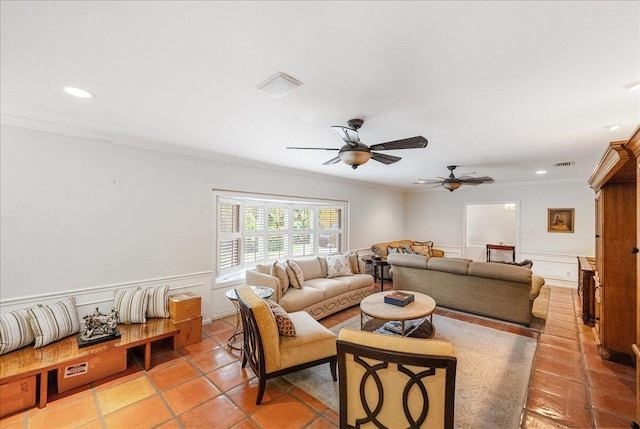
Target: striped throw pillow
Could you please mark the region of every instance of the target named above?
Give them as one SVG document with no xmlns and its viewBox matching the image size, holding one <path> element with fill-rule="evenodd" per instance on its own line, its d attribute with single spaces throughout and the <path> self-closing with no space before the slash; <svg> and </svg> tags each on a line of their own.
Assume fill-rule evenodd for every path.
<svg viewBox="0 0 640 429">
<path fill-rule="evenodd" d="M 146 289 L 137 288 L 132 290 L 116 290 L 114 296 L 114 308 L 119 314 L 119 322 L 124 324 L 141 323 L 145 323 L 148 299 Z"/>
<path fill-rule="evenodd" d="M 169 285 L 164 285 L 166 286 L 150 287 L 146 289 L 148 299 L 148 303 L 146 313 L 146 317 L 154 317 L 167 318 L 169 317 L 168 298 Z"/>
<path fill-rule="evenodd" d="M 27 309 L 29 323 L 32 329 L 35 340 L 34 348 L 39 348 L 78 332 L 80 326 L 75 297 L 71 297 L 50 305 L 45 305 L 39 304 Z"/>
<path fill-rule="evenodd" d="M 26 310 L 18 310 L 0 316 L 0 355 L 4 354 L 9 352 L 26 346 L 34 342 L 34 337 L 33 332 L 28 322 Z"/>
</svg>

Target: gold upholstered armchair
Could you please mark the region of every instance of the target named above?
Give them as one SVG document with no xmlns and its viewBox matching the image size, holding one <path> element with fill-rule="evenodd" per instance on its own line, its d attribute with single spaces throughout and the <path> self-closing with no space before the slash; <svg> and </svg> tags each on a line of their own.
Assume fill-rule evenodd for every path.
<svg viewBox="0 0 640 429">
<path fill-rule="evenodd" d="M 456 369 L 457 362 L 452 345 L 448 342 L 386 335 L 344 328 L 340 331 L 337 344 L 339 376 L 340 428 L 441 428 L 452 429 L 454 425 L 454 400 Z"/>
<path fill-rule="evenodd" d="M 261 404 L 267 380 L 319 364 L 329 363 L 333 380 L 337 381 L 336 335 L 323 326 L 305 311 L 286 313 L 281 308 L 273 311 L 269 304 L 257 295 L 247 285 L 236 289 L 243 326 L 243 356 L 242 367 L 244 368 L 248 362 L 259 380 L 256 404 Z M 287 326 L 283 329 L 283 320 Z M 279 317 L 278 323 L 275 314 Z"/>
</svg>

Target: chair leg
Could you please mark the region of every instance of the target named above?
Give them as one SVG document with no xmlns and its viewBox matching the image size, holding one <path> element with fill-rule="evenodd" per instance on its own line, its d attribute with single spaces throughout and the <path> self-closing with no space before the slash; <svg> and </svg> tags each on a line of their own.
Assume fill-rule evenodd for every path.
<svg viewBox="0 0 640 429">
<path fill-rule="evenodd" d="M 266 385 L 266 378 L 259 378 L 258 395 L 257 393 L 256 405 L 260 405 L 265 391 Z"/>
<path fill-rule="evenodd" d="M 333 381 L 337 381 L 337 358 L 336 358 L 330 361 L 330 368 L 333 380 Z"/>
<path fill-rule="evenodd" d="M 244 368 L 246 367 L 247 362 L 247 358 L 245 353 L 243 353 L 243 358 L 241 367 Z"/>
</svg>

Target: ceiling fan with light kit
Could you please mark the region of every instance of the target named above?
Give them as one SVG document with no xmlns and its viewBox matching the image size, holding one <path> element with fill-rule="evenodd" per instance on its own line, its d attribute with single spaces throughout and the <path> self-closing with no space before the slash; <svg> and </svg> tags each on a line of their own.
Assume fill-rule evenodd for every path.
<svg viewBox="0 0 640 429">
<path fill-rule="evenodd" d="M 451 165 L 446 167 L 450 172 L 449 176 L 445 178 L 443 177 L 439 177 L 440 180 L 419 179 L 413 184 L 432 184 L 443 187 L 451 192 L 459 188 L 463 185 L 469 185 L 476 186 L 482 184 L 489 184 L 494 183 L 494 179 L 488 176 L 476 177 L 475 178 L 470 176 L 464 175 L 456 177 L 453 172 L 458 166 Z"/>
<path fill-rule="evenodd" d="M 429 142 L 426 138 L 419 136 L 367 146 L 360 141 L 358 131 L 364 123 L 364 119 L 352 119 L 347 122 L 348 126 L 333 126 L 331 127 L 342 139 L 346 144 L 339 148 L 299 147 L 287 147 L 287 149 L 326 150 L 337 150 L 339 155 L 323 163 L 323 165 L 328 165 L 335 164 L 341 161 L 355 169 L 369 161 L 369 159 L 373 159 L 386 165 L 392 164 L 400 160 L 400 157 L 379 153 L 375 151 L 425 148 Z"/>
</svg>

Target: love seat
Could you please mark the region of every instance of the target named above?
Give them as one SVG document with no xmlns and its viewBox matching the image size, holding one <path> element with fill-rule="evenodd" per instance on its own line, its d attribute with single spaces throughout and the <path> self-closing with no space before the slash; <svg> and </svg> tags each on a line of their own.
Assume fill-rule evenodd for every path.
<svg viewBox="0 0 640 429">
<path fill-rule="evenodd" d="M 317 320 L 352 306 L 359 304 L 362 299 L 372 293 L 374 282 L 373 276 L 365 273 L 365 264 L 361 259 L 356 257 L 357 262 L 351 271 L 352 274 L 328 278 L 327 256 L 313 256 L 292 259 L 299 267 L 302 273 L 303 281 L 300 288 L 290 286 L 288 277 L 274 274 L 274 264 L 265 265 L 259 264 L 254 268 L 246 270 L 246 283 L 250 285 L 271 287 L 275 292 L 271 299 L 279 303 L 287 312 L 306 311 Z"/>
<path fill-rule="evenodd" d="M 533 303 L 545 282 L 543 278 L 532 274 L 531 270 L 524 267 L 488 262 L 474 262 L 468 259 L 448 258 L 429 258 L 424 256 L 411 254 L 390 254 L 387 260 L 391 266 L 394 289 L 414 291 L 424 293 L 435 299 L 437 305 L 528 325 L 531 321 Z"/>
</svg>

